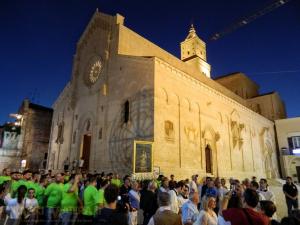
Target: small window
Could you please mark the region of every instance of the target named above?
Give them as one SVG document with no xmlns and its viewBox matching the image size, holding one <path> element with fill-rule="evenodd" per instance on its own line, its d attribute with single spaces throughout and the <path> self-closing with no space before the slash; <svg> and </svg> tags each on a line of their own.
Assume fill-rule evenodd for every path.
<svg viewBox="0 0 300 225">
<path fill-rule="evenodd" d="M 63 136 L 64 134 L 63 135 L 64 131 L 64 122 L 62 122 L 57 125 L 58 126 L 58 130 L 57 134 L 56 143 L 61 144 L 62 144 L 64 140 Z"/>
<path fill-rule="evenodd" d="M 99 132 L 98 139 L 102 139 L 102 128 L 100 128 Z"/>
<path fill-rule="evenodd" d="M 300 148 L 300 136 L 294 136 L 293 138 L 292 136 L 293 145 L 294 149 L 299 148 Z"/>
<path fill-rule="evenodd" d="M 129 120 L 129 101 L 127 100 L 124 105 L 124 123 L 127 123 Z"/>
</svg>

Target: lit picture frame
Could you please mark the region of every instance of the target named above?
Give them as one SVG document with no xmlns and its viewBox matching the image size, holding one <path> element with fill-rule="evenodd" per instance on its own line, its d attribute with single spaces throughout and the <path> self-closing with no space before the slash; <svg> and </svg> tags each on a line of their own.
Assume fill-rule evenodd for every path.
<svg viewBox="0 0 300 225">
<path fill-rule="evenodd" d="M 133 173 L 152 173 L 153 171 L 153 150 L 152 145 L 153 147 L 153 142 L 145 141 L 136 141 L 135 139 L 134 143 L 133 162 Z"/>
</svg>

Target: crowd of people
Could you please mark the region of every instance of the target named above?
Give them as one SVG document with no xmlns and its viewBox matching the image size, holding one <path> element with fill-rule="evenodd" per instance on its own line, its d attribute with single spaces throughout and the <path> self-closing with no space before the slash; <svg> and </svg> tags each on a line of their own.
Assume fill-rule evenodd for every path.
<svg viewBox="0 0 300 225">
<path fill-rule="evenodd" d="M 283 188 L 289 215 L 279 221 L 276 212 L 276 205 L 274 193 L 269 190 L 267 180 L 263 178 L 258 181 L 255 177 L 243 180 L 205 177 L 201 181 L 199 175 L 194 175 L 189 179 L 176 181 L 175 176 L 166 177 L 161 175 L 154 180 L 135 181 L 128 174 L 121 180 L 117 174 L 91 174 L 83 172 L 69 172 L 53 174 L 49 171 L 43 174 L 26 170 L 21 173 L 16 171 L 12 172 L 7 167 L 0 178 L 0 224 L 9 225 L 83 225 L 87 224 L 100 225 L 216 225 L 262 225 L 277 224 L 288 225 L 300 224 L 298 213 L 298 191 L 296 185 L 292 182 L 292 178 L 288 177 Z"/>
</svg>

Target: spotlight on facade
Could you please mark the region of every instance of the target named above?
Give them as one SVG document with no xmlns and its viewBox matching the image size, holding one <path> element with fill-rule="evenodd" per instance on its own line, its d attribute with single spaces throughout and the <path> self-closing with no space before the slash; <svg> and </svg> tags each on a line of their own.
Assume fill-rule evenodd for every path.
<svg viewBox="0 0 300 225">
<path fill-rule="evenodd" d="M 21 114 L 12 113 L 8 115 L 11 116 L 9 117 L 16 118 L 18 120 L 19 120 L 23 117 L 22 116 Z"/>
<path fill-rule="evenodd" d="M 24 159 L 22 160 L 21 161 L 21 168 L 26 168 L 26 163 L 28 162 Z"/>
</svg>

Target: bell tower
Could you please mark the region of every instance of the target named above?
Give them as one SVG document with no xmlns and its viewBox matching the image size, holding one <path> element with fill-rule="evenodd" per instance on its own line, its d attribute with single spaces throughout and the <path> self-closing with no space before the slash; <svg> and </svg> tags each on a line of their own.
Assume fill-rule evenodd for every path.
<svg viewBox="0 0 300 225">
<path fill-rule="evenodd" d="M 189 33 L 185 40 L 180 44 L 181 48 L 181 60 L 198 70 L 200 73 L 210 78 L 210 74 L 211 66 L 207 63 L 206 58 L 206 45 L 204 41 L 203 41 L 197 36 L 196 31 L 193 25 L 193 23 L 190 28 Z"/>
</svg>

